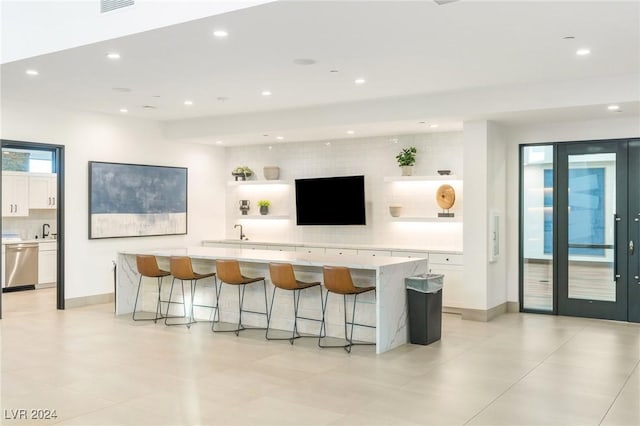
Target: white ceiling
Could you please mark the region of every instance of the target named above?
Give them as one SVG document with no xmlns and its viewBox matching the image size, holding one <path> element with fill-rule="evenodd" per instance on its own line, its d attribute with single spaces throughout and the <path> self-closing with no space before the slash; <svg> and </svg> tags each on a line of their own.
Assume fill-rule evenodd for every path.
<svg viewBox="0 0 640 426">
<path fill-rule="evenodd" d="M 640 1 L 592 1 L 576 2 L 502 1 L 492 2 L 463 0 L 442 6 L 426 1 L 317 2 L 276 2 L 2 65 L 2 99 L 54 105 L 60 107 L 116 114 L 125 106 L 129 115 L 162 121 L 263 112 L 422 94 L 427 95 L 509 85 L 527 85 L 633 74 L 640 76 Z M 411 127 L 378 119 L 367 129 L 373 134 L 408 133 L 424 129 L 413 120 Z M 459 128 L 462 116 L 441 124 L 439 131 Z M 224 27 L 230 36 L 222 41 L 213 37 L 212 31 Z M 582 58 L 574 54 L 579 47 L 590 47 L 592 54 Z M 306 57 L 317 61 L 312 65 L 295 65 L 293 60 Z M 329 125 L 315 130 L 319 139 L 331 134 Z M 107 60 L 106 52 L 120 52 L 121 60 Z M 34 78 L 24 75 L 27 68 L 36 68 L 40 74 Z M 630 104 L 624 114 L 638 113 L 638 105 Z M 355 78 L 366 78 L 364 85 L 354 85 Z M 262 90 L 271 90 L 272 97 L 261 96 Z M 192 107 L 182 104 L 187 99 L 194 101 Z M 128 88 L 130 92 L 117 91 L 113 88 Z M 581 111 L 569 113 L 572 119 Z M 235 138 L 238 143 L 249 139 Z"/>
</svg>

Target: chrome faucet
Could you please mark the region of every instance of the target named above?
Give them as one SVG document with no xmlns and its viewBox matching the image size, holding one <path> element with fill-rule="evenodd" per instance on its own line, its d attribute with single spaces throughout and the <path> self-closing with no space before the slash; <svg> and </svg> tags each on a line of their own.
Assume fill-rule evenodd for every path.
<svg viewBox="0 0 640 426">
<path fill-rule="evenodd" d="M 240 240 L 249 240 L 243 232 L 243 228 L 241 224 L 235 224 L 234 227 L 234 229 L 238 227 L 240 227 Z"/>
<path fill-rule="evenodd" d="M 44 239 L 49 236 L 50 225 L 46 223 L 42 225 L 42 238 Z"/>
</svg>

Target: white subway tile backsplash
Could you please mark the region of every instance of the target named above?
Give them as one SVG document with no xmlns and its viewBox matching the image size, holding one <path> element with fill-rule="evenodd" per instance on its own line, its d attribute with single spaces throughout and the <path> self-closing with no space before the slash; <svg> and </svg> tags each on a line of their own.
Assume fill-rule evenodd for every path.
<svg viewBox="0 0 640 426">
<path fill-rule="evenodd" d="M 402 148 L 415 146 L 418 151 L 413 175 L 434 176 L 440 169 L 448 169 L 462 181 L 462 132 L 449 132 L 365 138 L 356 138 L 296 143 L 279 143 L 271 145 L 261 145 L 226 148 L 226 161 L 230 181 L 232 168 L 242 165 L 248 166 L 256 173 L 252 179 L 264 180 L 263 167 L 269 165 L 280 166 L 280 179 L 291 185 L 280 189 L 259 185 L 227 188 L 227 238 L 235 238 L 237 233 L 233 226 L 240 218 L 238 207 L 238 199 L 250 199 L 252 206 L 251 214 L 258 214 L 257 200 L 265 198 L 271 200 L 270 214 L 279 216 L 288 215 L 288 219 L 266 220 L 243 220 L 244 231 L 251 240 L 261 241 L 376 244 L 447 250 L 462 250 L 462 222 L 397 222 L 392 220 L 387 207 L 392 204 L 402 204 L 404 216 L 437 216 L 438 209 L 435 199 L 435 191 L 441 182 L 418 182 L 408 185 L 385 182 L 384 177 L 401 175 L 395 157 Z M 365 176 L 367 226 L 295 226 L 295 193 L 293 182 L 296 178 L 361 175 Z M 457 203 L 450 211 L 462 216 L 462 186 L 456 189 Z M 325 199 L 320 195 L 321 202 L 332 202 L 328 193 Z"/>
</svg>

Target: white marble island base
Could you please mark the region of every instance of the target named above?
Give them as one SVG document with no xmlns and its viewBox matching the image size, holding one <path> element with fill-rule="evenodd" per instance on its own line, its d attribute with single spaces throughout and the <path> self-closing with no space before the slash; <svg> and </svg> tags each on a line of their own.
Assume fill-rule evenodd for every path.
<svg viewBox="0 0 640 426">
<path fill-rule="evenodd" d="M 159 250 L 147 250 L 119 253 L 118 260 L 116 314 L 130 314 L 133 310 L 139 277 L 135 260 L 136 254 L 152 254 L 157 256 L 160 267 L 168 270 L 168 260 L 171 255 L 192 257 L 195 272 L 215 271 L 215 259 L 236 259 L 240 261 L 243 274 L 247 276 L 263 276 L 267 278 L 267 296 L 270 303 L 274 286 L 269 282 L 268 263 L 273 262 L 285 262 L 293 264 L 298 279 L 305 281 L 322 281 L 322 267 L 326 265 L 350 267 L 356 286 L 376 285 L 376 291 L 358 296 L 356 323 L 376 325 L 375 330 L 358 326 L 354 330 L 354 340 L 376 342 L 376 353 L 383 353 L 408 342 L 406 292 L 403 278 L 427 272 L 427 259 L 389 257 L 371 257 L 284 252 L 203 247 L 191 247 Z M 271 321 L 271 328 L 290 331 L 293 327 L 293 304 L 290 292 L 278 290 L 273 307 Z M 327 336 L 342 338 L 344 334 L 344 314 L 342 296 L 330 294 L 326 314 Z M 238 323 L 238 299 L 236 286 L 224 285 L 221 291 L 220 304 L 220 318 L 223 323 Z M 318 288 L 314 288 L 301 291 L 299 316 L 321 319 L 322 315 Z M 264 311 L 264 294 L 262 284 L 253 284 L 246 287 L 244 309 L 259 311 Z M 157 299 L 157 287 L 147 278 L 141 291 L 137 309 L 154 313 Z M 215 295 L 212 278 L 198 283 L 194 304 L 215 305 Z M 243 313 L 243 325 L 261 327 L 266 326 L 265 315 Z M 298 320 L 299 333 L 318 334 L 319 322 Z M 195 317 L 204 320 L 209 319 L 211 309 L 195 307 Z M 162 298 L 167 300 L 172 277 L 166 277 L 163 282 Z M 347 313 L 351 314 L 352 296 L 347 297 Z M 182 313 L 182 308 L 174 305 L 170 313 Z M 177 280 L 173 292 L 179 291 L 179 281 Z"/>
</svg>

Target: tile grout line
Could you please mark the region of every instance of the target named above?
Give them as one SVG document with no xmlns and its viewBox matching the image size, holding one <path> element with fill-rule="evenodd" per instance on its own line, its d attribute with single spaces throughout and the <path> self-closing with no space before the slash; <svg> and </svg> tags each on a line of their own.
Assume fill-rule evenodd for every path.
<svg viewBox="0 0 640 426">
<path fill-rule="evenodd" d="M 598 424 L 599 425 L 601 425 L 615 403 L 626 386 L 633 375 L 638 368 L 640 364 L 640 360 L 638 360 L 626 379 L 624 383 L 609 406 Z"/>
<path fill-rule="evenodd" d="M 481 414 L 495 402 L 504 395 L 508 392 L 516 385 L 519 383 L 532 372 L 539 367 L 545 362 L 553 355 L 570 342 L 574 338 L 588 327 L 583 327 L 551 353 L 549 354 L 537 364 L 529 370 L 513 383 L 506 389 L 492 400 L 483 408 L 474 415 L 462 425 L 468 425 L 470 422 Z"/>
</svg>

